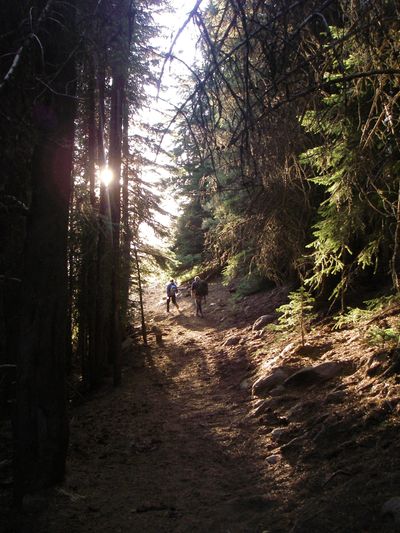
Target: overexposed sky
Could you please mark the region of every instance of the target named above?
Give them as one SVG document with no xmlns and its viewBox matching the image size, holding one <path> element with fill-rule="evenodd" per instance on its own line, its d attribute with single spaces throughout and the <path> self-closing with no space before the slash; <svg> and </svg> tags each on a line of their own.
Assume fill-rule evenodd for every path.
<svg viewBox="0 0 400 533">
<path fill-rule="evenodd" d="M 148 93 L 151 97 L 150 106 L 142 111 L 144 120 L 153 124 L 160 123 L 168 124 L 176 112 L 176 108 L 182 101 L 179 77 L 188 74 L 187 68 L 178 60 L 169 60 L 165 66 L 159 94 L 157 96 L 157 89 L 153 87 L 148 87 Z M 190 12 L 196 4 L 196 0 L 169 0 L 175 11 L 171 13 L 165 13 L 155 16 L 155 21 L 162 29 L 159 35 L 153 40 L 152 45 L 158 49 L 162 54 L 167 54 L 176 35 L 187 19 Z M 197 29 L 191 20 L 179 36 L 172 53 L 181 59 L 188 65 L 192 67 L 197 58 L 196 45 L 197 37 Z M 142 177 L 146 182 L 155 186 L 159 180 L 168 177 L 168 169 L 154 167 L 143 170 Z M 179 215 L 179 199 L 165 191 L 162 202 L 163 209 L 174 216 Z M 154 245 L 163 245 L 154 236 L 153 231 L 146 225 L 142 225 L 142 235 L 144 240 Z M 158 165 L 167 165 L 171 163 L 165 155 L 159 154 L 156 160 L 156 154 L 149 151 L 147 157 L 151 160 L 156 161 Z M 167 135 L 163 140 L 162 148 L 167 149 L 171 148 L 173 144 L 173 136 Z M 159 216 L 159 220 L 168 227 L 171 223 L 171 218 Z"/>
</svg>

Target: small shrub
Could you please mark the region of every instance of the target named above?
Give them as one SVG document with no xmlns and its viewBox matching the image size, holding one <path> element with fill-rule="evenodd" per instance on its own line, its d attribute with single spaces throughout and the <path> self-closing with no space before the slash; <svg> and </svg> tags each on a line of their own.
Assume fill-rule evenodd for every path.
<svg viewBox="0 0 400 533">
<path fill-rule="evenodd" d="M 385 328 L 377 326 L 373 326 L 367 333 L 367 342 L 372 345 L 378 345 L 383 349 L 388 346 L 390 349 L 394 349 L 400 347 L 400 329 L 397 327 L 391 327 Z"/>
<path fill-rule="evenodd" d="M 299 331 L 301 338 L 302 346 L 304 346 L 306 334 L 313 319 L 315 319 L 316 315 L 313 311 L 315 300 L 303 286 L 296 291 L 289 293 L 289 303 L 283 305 L 275 310 L 282 315 L 278 319 L 278 325 L 271 326 L 273 329 L 284 332 Z"/>
<path fill-rule="evenodd" d="M 359 308 L 348 308 L 346 312 L 334 317 L 334 323 L 333 329 L 340 329 L 344 328 L 348 326 L 356 326 L 362 322 L 370 319 L 372 315 L 372 311 L 368 310 L 364 310 Z"/>
<path fill-rule="evenodd" d="M 238 276 L 243 275 L 243 265 L 245 261 L 248 254 L 247 250 L 244 250 L 234 255 L 229 257 L 225 266 L 222 271 L 223 279 L 223 284 L 228 285 L 234 278 Z"/>
<path fill-rule="evenodd" d="M 251 273 L 242 279 L 239 283 L 237 287 L 237 293 L 238 297 L 247 296 L 253 294 L 255 294 L 268 288 L 269 284 L 268 280 L 264 277 L 260 276 L 261 275 Z"/>
<path fill-rule="evenodd" d="M 341 314 L 334 318 L 335 324 L 332 329 L 341 329 L 350 326 L 354 327 L 368 320 L 372 319 L 375 313 L 399 304 L 399 295 L 390 295 L 365 301 L 364 302 L 366 309 L 354 308 L 348 308 L 346 313 Z"/>
</svg>

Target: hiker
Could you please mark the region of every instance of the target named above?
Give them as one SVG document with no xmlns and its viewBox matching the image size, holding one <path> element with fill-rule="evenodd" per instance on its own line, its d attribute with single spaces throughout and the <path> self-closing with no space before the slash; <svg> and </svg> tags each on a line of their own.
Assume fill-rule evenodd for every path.
<svg viewBox="0 0 400 533">
<path fill-rule="evenodd" d="M 179 307 L 176 300 L 176 295 L 179 293 L 178 288 L 174 280 L 172 279 L 171 279 L 166 288 L 167 294 L 167 312 L 169 312 L 170 302 L 171 300 L 173 304 L 174 304 L 178 311 L 179 311 Z"/>
<path fill-rule="evenodd" d="M 202 302 L 203 298 L 205 299 L 208 293 L 208 285 L 206 281 L 201 279 L 199 276 L 196 276 L 192 284 L 191 289 L 191 296 L 195 298 L 196 308 L 196 316 L 199 316 L 203 318 L 202 306 Z"/>
</svg>

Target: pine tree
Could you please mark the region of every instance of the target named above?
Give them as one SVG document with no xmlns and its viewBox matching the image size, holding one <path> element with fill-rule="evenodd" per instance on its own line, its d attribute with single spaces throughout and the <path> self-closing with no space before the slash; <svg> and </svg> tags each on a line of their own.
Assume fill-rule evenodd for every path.
<svg viewBox="0 0 400 533">
<path fill-rule="evenodd" d="M 286 333 L 297 332 L 301 335 L 301 343 L 304 347 L 306 335 L 311 323 L 316 317 L 315 313 L 313 311 L 315 300 L 305 288 L 303 285 L 298 290 L 289 293 L 289 303 L 283 305 L 277 308 L 277 312 L 282 315 L 278 318 L 279 325 L 273 328 L 279 331 Z"/>
<path fill-rule="evenodd" d="M 303 127 L 320 143 L 303 154 L 302 161 L 306 173 L 311 166 L 313 175 L 309 180 L 323 189 L 323 197 L 313 229 L 314 240 L 309 244 L 314 262 L 313 270 L 307 282 L 314 288 L 321 287 L 329 277 L 336 282 L 331 295 L 332 299 L 342 298 L 348 289 L 357 282 L 362 271 L 368 271 L 370 275 L 391 268 L 393 279 L 397 279 L 396 271 L 397 256 L 398 212 L 399 168 L 398 163 L 399 147 L 393 121 L 396 111 L 393 105 L 394 78 L 389 76 L 368 77 L 342 84 L 335 81 L 343 76 L 351 78 L 354 73 L 378 67 L 378 58 L 370 54 L 372 43 L 377 44 L 378 34 L 371 31 L 366 40 L 361 36 L 346 44 L 340 64 L 332 58 L 332 69 L 324 75 L 328 85 L 331 80 L 330 93 L 323 98 L 318 110 L 307 112 L 302 120 Z M 379 47 L 379 66 L 390 68 L 394 61 L 392 43 L 388 39 Z M 339 39 L 343 31 L 331 29 Z M 386 30 L 388 38 L 392 32 L 390 25 Z"/>
</svg>

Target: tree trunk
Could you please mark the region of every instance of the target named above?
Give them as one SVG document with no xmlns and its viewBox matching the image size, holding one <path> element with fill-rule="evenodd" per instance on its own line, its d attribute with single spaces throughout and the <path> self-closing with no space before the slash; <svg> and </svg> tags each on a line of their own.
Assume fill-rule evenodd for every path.
<svg viewBox="0 0 400 533">
<path fill-rule="evenodd" d="M 89 95 L 88 110 L 88 177 L 90 192 L 91 214 L 92 214 L 91 225 L 93 233 L 93 239 L 88 244 L 88 285 L 87 283 L 88 296 L 87 322 L 88 328 L 88 359 L 91 363 L 91 367 L 96 368 L 95 373 L 96 378 L 95 385 L 101 381 L 103 369 L 98 363 L 96 356 L 96 312 L 98 283 L 97 272 L 97 257 L 99 234 L 99 228 L 97 223 L 97 204 L 95 192 L 96 174 L 95 168 L 97 139 L 96 136 L 96 101 L 95 78 L 95 68 L 92 60 L 90 60 L 89 67 L 89 84 L 88 91 Z"/>
<path fill-rule="evenodd" d="M 102 376 L 106 373 L 108 348 L 110 341 L 110 326 L 109 322 L 110 308 L 111 262 L 110 264 L 111 230 L 109 193 L 107 187 L 101 182 L 100 189 L 100 198 L 98 224 L 99 224 L 99 232 L 97 246 L 96 280 L 97 284 L 96 290 L 95 321 L 95 336 L 94 349 L 90 349 L 90 365 L 91 383 L 92 387 L 96 387 L 100 383 Z M 104 134 L 105 112 L 105 72 L 103 68 L 99 68 L 98 79 L 98 95 L 99 112 L 98 141 L 99 163 L 103 169 L 105 166 Z"/>
<path fill-rule="evenodd" d="M 69 376 L 72 372 L 73 360 L 72 335 L 73 307 L 74 277 L 74 262 L 75 258 L 72 249 L 71 245 L 69 245 L 68 256 L 68 309 L 66 329 L 66 371 Z"/>
<path fill-rule="evenodd" d="M 135 245 L 134 252 L 135 260 L 137 273 L 138 285 L 139 300 L 140 306 L 141 318 L 142 336 L 144 345 L 146 346 L 148 345 L 147 338 L 147 331 L 145 319 L 143 300 L 143 293 L 142 289 L 141 276 L 139 259 L 136 246 Z"/>
<path fill-rule="evenodd" d="M 396 208 L 396 222 L 394 238 L 394 242 L 392 258 L 391 263 L 391 269 L 392 281 L 394 290 L 398 293 L 400 290 L 399 276 L 400 274 L 400 215 L 400 181 L 399 183 L 398 190 L 398 194 Z"/>
<path fill-rule="evenodd" d="M 28 491 L 49 486 L 63 479 L 68 440 L 68 426 L 66 405 L 65 355 L 68 301 L 67 266 L 67 237 L 69 204 L 70 200 L 75 108 L 75 69 L 71 52 L 73 45 L 68 33 L 74 25 L 73 20 L 75 12 L 74 3 L 57 4 L 57 17 L 63 17 L 63 30 L 50 18 L 43 33 L 39 36 L 43 49 L 46 73 L 51 81 L 51 89 L 35 108 L 34 113 L 38 128 L 38 134 L 32 162 L 32 203 L 27 226 L 21 303 L 20 342 L 18 358 L 16 440 L 16 473 L 15 495 L 18 500 Z"/>
<path fill-rule="evenodd" d="M 121 325 L 123 330 L 126 329 L 128 317 L 128 309 L 130 286 L 132 262 L 131 252 L 132 232 L 129 221 L 129 162 L 130 162 L 128 129 L 129 125 L 128 120 L 128 106 L 125 98 L 123 105 L 123 137 L 122 144 L 123 162 L 122 185 L 122 210 L 121 214 L 122 228 L 121 263 Z"/>
<path fill-rule="evenodd" d="M 124 77 L 113 70 L 113 82 L 111 100 L 110 132 L 109 165 L 113 172 L 113 178 L 109 186 L 110 198 L 110 205 L 112 229 L 112 272 L 111 295 L 111 312 L 110 323 L 111 327 L 110 344 L 110 356 L 113 366 L 114 386 L 120 385 L 121 379 L 121 348 L 120 303 L 120 230 L 121 208 L 121 188 L 120 184 L 121 168 L 122 126 L 122 104 L 124 95 L 125 83 Z"/>
<path fill-rule="evenodd" d="M 82 378 L 85 385 L 90 388 L 94 388 L 101 382 L 101 367 L 98 363 L 96 356 L 96 335 L 97 281 L 98 225 L 96 207 L 95 181 L 96 175 L 95 167 L 96 159 L 96 146 L 97 142 L 96 129 L 96 105 L 95 72 L 93 58 L 88 58 L 87 103 L 85 111 L 87 134 L 87 164 L 85 169 L 86 181 L 90 194 L 90 218 L 85 222 L 82 230 L 80 276 L 78 306 L 78 358 L 81 362 Z"/>
</svg>

